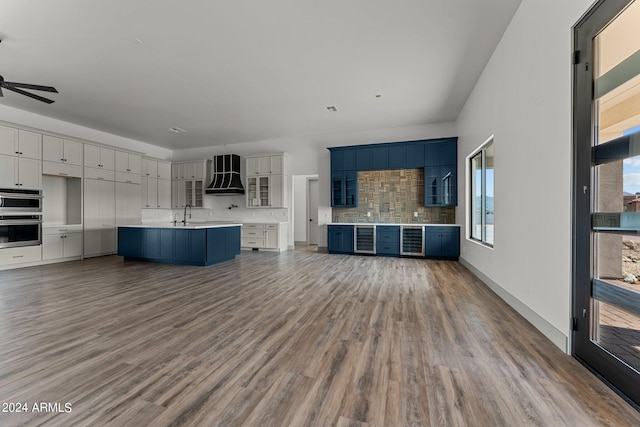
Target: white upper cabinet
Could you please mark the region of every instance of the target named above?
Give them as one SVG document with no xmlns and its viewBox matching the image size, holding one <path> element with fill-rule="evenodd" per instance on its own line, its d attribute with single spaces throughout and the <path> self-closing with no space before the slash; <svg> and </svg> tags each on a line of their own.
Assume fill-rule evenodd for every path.
<svg viewBox="0 0 640 427">
<path fill-rule="evenodd" d="M 39 160 L 12 156 L 0 155 L 0 187 L 12 188 L 35 189 L 42 189 L 42 162 Z"/>
<path fill-rule="evenodd" d="M 17 129 L 12 128 L 3 126 L 0 126 L 0 154 L 10 155 L 17 156 L 19 152 L 18 146 L 18 133 Z"/>
<path fill-rule="evenodd" d="M 84 157 L 85 167 L 101 168 L 107 170 L 114 170 L 115 164 L 115 151 L 111 149 L 96 146 L 88 144 L 86 144 L 84 150 Z"/>
<path fill-rule="evenodd" d="M 142 175 L 145 176 L 155 178 L 159 177 L 158 176 L 158 161 L 153 159 L 143 158 L 142 161 Z"/>
<path fill-rule="evenodd" d="M 18 135 L 18 146 L 19 156 L 38 160 L 42 159 L 42 134 L 37 133 L 24 130 L 19 130 Z"/>
<path fill-rule="evenodd" d="M 42 146 L 42 157 L 44 161 L 49 161 L 59 163 L 63 163 L 82 166 L 83 162 L 83 144 L 81 143 L 47 135 L 43 135 Z"/>
<path fill-rule="evenodd" d="M 246 176 L 267 175 L 285 175 L 288 173 L 286 169 L 285 156 L 283 155 L 274 155 L 270 156 L 266 156 L 246 157 Z"/>
<path fill-rule="evenodd" d="M 158 178 L 163 179 L 169 180 L 172 178 L 171 171 L 171 164 L 168 162 L 158 161 L 157 164 Z"/>
<path fill-rule="evenodd" d="M 42 159 L 42 136 L 41 134 L 24 130 L 20 130 L 4 126 L 0 126 L 0 154 L 9 155 L 34 159 Z"/>
<path fill-rule="evenodd" d="M 115 170 L 119 172 L 123 172 L 141 175 L 141 156 L 136 154 L 119 151 L 115 151 Z"/>
</svg>

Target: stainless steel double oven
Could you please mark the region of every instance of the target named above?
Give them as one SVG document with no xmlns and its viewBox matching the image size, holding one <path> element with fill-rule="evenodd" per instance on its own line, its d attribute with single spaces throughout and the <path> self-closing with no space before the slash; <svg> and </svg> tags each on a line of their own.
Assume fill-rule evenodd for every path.
<svg viewBox="0 0 640 427">
<path fill-rule="evenodd" d="M 10 189 L 0 188 L 0 248 L 41 245 L 42 240 L 42 190 Z"/>
</svg>

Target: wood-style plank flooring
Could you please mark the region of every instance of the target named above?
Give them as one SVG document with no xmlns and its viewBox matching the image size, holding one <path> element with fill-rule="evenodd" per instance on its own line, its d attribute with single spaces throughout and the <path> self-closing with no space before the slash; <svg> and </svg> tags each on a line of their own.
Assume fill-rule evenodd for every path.
<svg viewBox="0 0 640 427">
<path fill-rule="evenodd" d="M 559 350 L 457 262 L 335 255 L 299 250 L 282 253 L 243 252 L 236 260 L 207 268 L 126 262 L 117 256 L 0 272 L 0 403 L 28 403 L 28 413 L 0 413 L 0 426 L 322 426 L 640 426 L 640 415 L 567 354 Z M 46 412 L 33 412 L 33 404 L 52 403 Z M 66 402 L 72 411 L 64 412 Z"/>
</svg>

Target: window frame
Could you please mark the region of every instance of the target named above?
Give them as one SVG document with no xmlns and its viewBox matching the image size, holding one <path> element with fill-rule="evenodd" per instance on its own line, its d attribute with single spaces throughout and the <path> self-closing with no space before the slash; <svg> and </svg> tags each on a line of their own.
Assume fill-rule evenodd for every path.
<svg viewBox="0 0 640 427">
<path fill-rule="evenodd" d="M 486 205 L 487 191 L 487 152 L 490 147 L 494 147 L 494 135 L 492 135 L 467 157 L 469 195 L 468 200 L 469 202 L 467 211 L 469 232 L 467 238 L 472 241 L 486 247 L 493 249 L 495 242 L 495 234 L 491 243 L 487 239 L 487 209 Z M 474 161 L 479 155 L 481 156 L 480 191 L 480 208 L 481 212 L 480 225 L 480 236 L 476 236 L 474 232 L 476 225 L 474 211 L 476 196 L 477 198 L 476 189 L 477 182 L 476 175 L 476 170 L 473 165 Z M 495 181 L 491 192 L 495 195 Z M 494 175 L 495 177 L 495 167 L 493 167 Z M 493 157 L 495 163 L 495 151 Z"/>
</svg>

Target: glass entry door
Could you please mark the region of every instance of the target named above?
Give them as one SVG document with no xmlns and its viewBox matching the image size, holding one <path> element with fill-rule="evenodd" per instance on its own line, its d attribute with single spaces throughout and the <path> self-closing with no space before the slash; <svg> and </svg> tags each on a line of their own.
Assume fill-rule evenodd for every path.
<svg viewBox="0 0 640 427">
<path fill-rule="evenodd" d="M 640 405 L 640 31 L 640 1 L 603 0 L 597 4 L 575 28 L 574 109 L 575 186 L 574 195 L 574 321 L 573 354 L 597 372 L 636 403 Z"/>
</svg>

